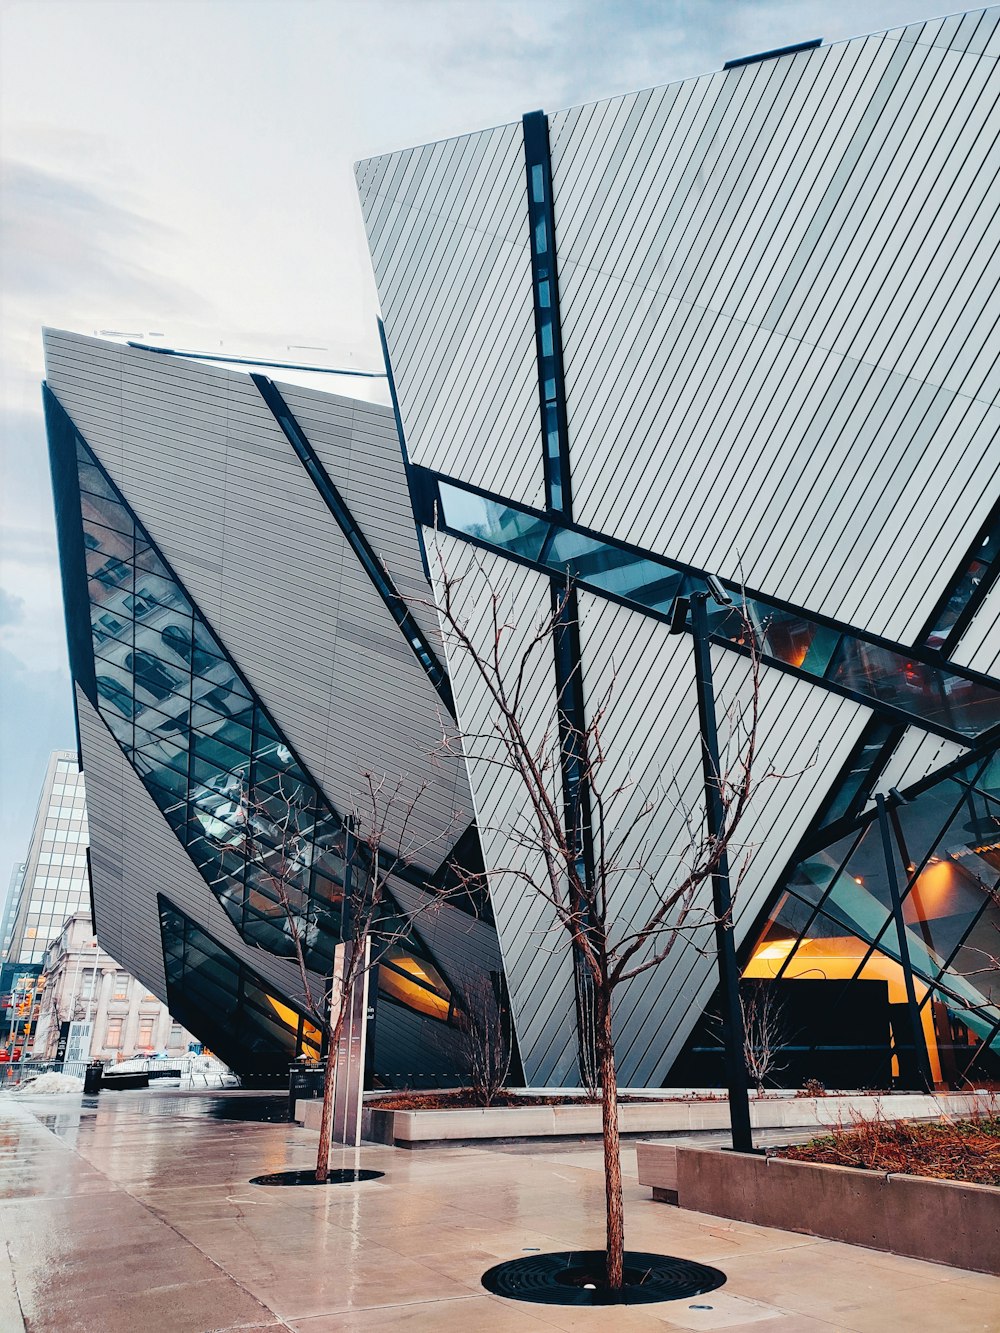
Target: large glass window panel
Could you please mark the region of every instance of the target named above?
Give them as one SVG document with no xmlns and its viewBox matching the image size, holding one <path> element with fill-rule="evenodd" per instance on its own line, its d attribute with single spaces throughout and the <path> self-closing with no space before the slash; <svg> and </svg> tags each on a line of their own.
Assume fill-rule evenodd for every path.
<svg viewBox="0 0 1000 1333">
<path fill-rule="evenodd" d="M 252 729 L 229 717 L 195 704 L 191 714 L 191 721 L 196 731 L 219 741 L 244 754 L 249 754 L 252 747 Z"/>
<path fill-rule="evenodd" d="M 440 497 L 447 525 L 529 558 L 537 558 L 549 529 L 547 522 L 474 494 L 440 483 Z"/>
<path fill-rule="evenodd" d="M 445 1022 L 449 1017 L 451 1001 L 450 991 L 437 971 L 431 963 L 410 953 L 400 946 L 390 946 L 383 956 L 383 960 L 379 968 L 378 985 L 381 994 L 419 1013 Z"/>
<path fill-rule="evenodd" d="M 176 700 L 178 706 L 176 711 L 167 712 L 150 706 L 144 711 L 142 724 L 144 728 L 162 737 L 174 740 L 185 738 L 190 730 L 190 712 L 183 697 L 178 696 Z M 170 699 L 168 706 L 173 705 L 175 701 Z"/>
<path fill-rule="evenodd" d="M 87 492 L 89 496 L 101 497 L 116 503 L 116 497 L 113 489 L 100 472 L 95 466 L 82 460 L 78 460 L 78 471 L 81 490 Z"/>
<path fill-rule="evenodd" d="M 277 767 L 259 758 L 254 761 L 253 778 L 255 795 L 262 800 L 275 799 L 283 805 L 291 805 L 301 809 L 314 809 L 317 798 L 316 789 L 303 779 L 297 765 L 292 762 L 286 767 Z"/>
<path fill-rule="evenodd" d="M 162 702 L 179 692 L 185 683 L 185 677 L 183 673 L 144 650 L 137 650 L 126 657 L 126 665 L 134 674 L 136 686 L 142 689 L 154 699 Z"/>
<path fill-rule="evenodd" d="M 807 620 L 782 609 L 763 609 L 755 602 L 751 616 L 755 623 L 763 650 L 780 661 L 821 676 L 830 664 L 840 638 L 839 631 Z"/>
<path fill-rule="evenodd" d="M 154 608 L 161 607 L 174 611 L 186 617 L 192 616 L 191 605 L 174 581 L 151 573 L 135 570 L 134 583 L 137 618 L 145 618 L 151 615 Z"/>
<path fill-rule="evenodd" d="M 154 782 L 158 788 L 153 797 L 160 798 L 164 792 L 168 792 L 173 800 L 180 800 L 186 792 L 187 780 L 183 762 L 186 756 L 176 758 L 171 762 L 157 749 L 137 749 L 129 756 L 133 766 L 146 783 Z"/>
<path fill-rule="evenodd" d="M 985 535 L 965 566 L 935 624 L 924 641 L 928 647 L 939 649 L 945 646 L 953 627 L 995 562 L 1000 558 L 1000 516 L 996 523 Z"/>
<path fill-rule="evenodd" d="M 103 553 L 108 557 L 114 556 L 132 564 L 134 555 L 134 542 L 132 534 L 108 528 L 89 520 L 84 527 L 85 547 L 87 554 Z"/>
<path fill-rule="evenodd" d="M 96 585 L 105 592 L 121 590 L 129 593 L 132 588 L 132 567 L 128 559 L 105 550 L 90 549 L 86 553 L 85 558 L 89 585 Z"/>
<path fill-rule="evenodd" d="M 978 736 L 1000 724 L 1000 687 L 962 675 L 960 666 L 924 664 L 904 649 L 891 648 L 854 632 L 831 627 L 755 596 L 746 607 L 766 657 L 839 685 L 857 695 L 901 710 L 921 725 L 928 724 L 962 736 Z M 675 595 L 701 576 L 656 556 L 627 550 L 612 541 L 561 528 L 550 517 L 514 508 L 501 500 L 483 497 L 437 477 L 436 484 L 441 513 L 419 512 L 421 522 L 438 522 L 459 534 L 473 537 L 503 551 L 514 552 L 545 568 L 571 574 L 584 586 L 611 593 L 642 606 L 666 613 Z M 739 643 L 745 633 L 738 607 L 722 608 L 709 607 L 710 628 L 715 635 Z"/>
<path fill-rule="evenodd" d="M 193 731 L 193 751 L 196 763 L 192 771 L 197 780 L 211 787 L 220 789 L 229 787 L 228 776 L 235 774 L 247 779 L 249 773 L 249 755 L 246 751 L 227 744 L 216 737 Z"/>
<path fill-rule="evenodd" d="M 81 494 L 81 510 L 85 529 L 92 523 L 123 534 L 131 538 L 134 531 L 134 523 L 127 509 L 118 501 L 88 494 Z"/>
<path fill-rule="evenodd" d="M 146 722 L 148 713 L 140 721 L 135 723 L 135 734 L 134 745 L 139 754 L 144 755 L 151 765 L 173 769 L 187 781 L 188 767 L 188 753 L 187 738 L 183 734 L 167 737 L 155 731 L 150 731 L 140 724 Z"/>
<path fill-rule="evenodd" d="M 217 713 L 230 715 L 236 718 L 244 725 L 249 726 L 252 718 L 252 704 L 231 669 L 217 671 L 214 680 L 196 674 L 192 681 L 192 700 Z"/>
<path fill-rule="evenodd" d="M 278 735 L 265 714 L 259 708 L 255 710 L 254 725 L 256 740 L 254 757 L 261 765 L 264 774 L 282 772 L 290 778 L 305 782 L 306 778 L 295 761 L 290 749 Z"/>
</svg>

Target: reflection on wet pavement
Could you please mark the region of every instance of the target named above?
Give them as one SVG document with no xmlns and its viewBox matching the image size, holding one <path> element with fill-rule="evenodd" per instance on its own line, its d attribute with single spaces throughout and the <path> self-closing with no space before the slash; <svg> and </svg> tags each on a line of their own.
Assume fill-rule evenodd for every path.
<svg viewBox="0 0 1000 1333">
<path fill-rule="evenodd" d="M 326 1190 L 270 1189 L 248 1183 L 252 1177 L 311 1166 L 316 1137 L 299 1126 L 261 1117 L 281 1114 L 286 1099 L 250 1093 L 194 1093 L 153 1090 L 77 1097 L 0 1098 L 0 1332 L 14 1333 L 210 1333 L 221 1330 L 284 1329 L 312 1333 L 405 1328 L 476 1333 L 480 1330 L 731 1328 L 748 1325 L 783 1331 L 997 1329 L 1000 1280 L 807 1237 L 703 1216 L 654 1204 L 635 1179 L 633 1148 L 625 1149 L 628 1242 L 636 1249 L 681 1255 L 725 1270 L 727 1285 L 702 1300 L 617 1310 L 612 1324 L 601 1310 L 515 1306 L 482 1290 L 480 1275 L 498 1261 L 531 1252 L 601 1246 L 604 1233 L 600 1148 L 588 1143 L 409 1151 L 368 1144 L 358 1153 L 334 1153 L 334 1166 L 382 1171 L 385 1177 Z"/>
</svg>

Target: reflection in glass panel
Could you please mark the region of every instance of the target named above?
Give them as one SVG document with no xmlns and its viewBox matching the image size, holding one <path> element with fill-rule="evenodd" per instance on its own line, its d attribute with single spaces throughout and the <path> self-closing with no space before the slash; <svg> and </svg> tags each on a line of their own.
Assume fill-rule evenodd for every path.
<svg viewBox="0 0 1000 1333">
<path fill-rule="evenodd" d="M 755 596 L 746 600 L 746 610 L 764 659 L 779 662 L 792 669 L 837 684 L 858 697 L 898 709 L 924 727 L 929 723 L 957 738 L 981 736 L 1000 724 L 1000 686 L 962 674 L 962 667 L 924 663 L 911 653 L 895 649 L 858 633 L 839 629 Z M 643 608 L 667 613 L 676 594 L 689 592 L 703 577 L 652 553 L 631 550 L 616 542 L 564 528 L 550 515 L 540 515 L 471 492 L 438 478 L 436 482 L 442 514 L 420 510 L 420 522 L 435 524 L 535 562 L 542 568 L 572 575 L 582 588 L 612 593 Z M 719 638 L 741 643 L 746 630 L 739 608 L 709 605 L 710 631 Z M 729 584 L 735 598 L 740 598 L 739 586 Z"/>
<path fill-rule="evenodd" d="M 84 498 L 99 710 L 187 850 L 242 935 L 287 956 L 292 952 L 288 914 L 292 914 L 307 948 L 307 961 L 327 970 L 338 935 L 343 859 L 332 851 L 340 821 L 321 801 L 262 708 L 254 707 L 249 691 L 147 537 L 126 510 L 96 459 L 79 443 L 83 463 L 102 479 L 104 495 Z M 322 863 L 313 875 L 313 841 L 318 826 L 323 829 Z"/>
<path fill-rule="evenodd" d="M 934 625 L 924 641 L 929 648 L 940 649 L 945 647 L 959 618 L 1000 556 L 1000 515 L 998 515 L 954 583 L 951 592 Z"/>
<path fill-rule="evenodd" d="M 286 997 L 278 997 L 254 972 L 164 899 L 160 898 L 160 917 L 169 1005 L 172 1015 L 207 1044 L 214 1052 L 241 1072 L 285 1075 L 289 1061 L 301 1052 L 315 1058 L 316 1030 Z"/>
<path fill-rule="evenodd" d="M 475 537 L 529 558 L 537 558 L 548 533 L 548 525 L 545 521 L 463 490 L 442 483 L 440 489 L 445 521 L 448 526 L 457 528 Z"/>
</svg>

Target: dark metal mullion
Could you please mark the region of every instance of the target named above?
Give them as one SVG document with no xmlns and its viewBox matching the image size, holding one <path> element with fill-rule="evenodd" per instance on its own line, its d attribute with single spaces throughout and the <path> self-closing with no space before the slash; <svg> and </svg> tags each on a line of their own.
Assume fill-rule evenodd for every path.
<svg viewBox="0 0 1000 1333">
<path fill-rule="evenodd" d="M 528 211 L 540 415 L 547 508 L 572 516 L 572 491 L 560 316 L 556 239 L 548 119 L 543 111 L 527 113 L 522 120 Z M 554 416 L 557 436 L 557 457 L 553 458 L 549 446 L 551 431 L 548 424 L 549 416 Z M 549 299 L 544 307 L 541 302 L 539 287 L 547 282 Z M 550 380 L 553 386 L 553 397 L 546 397 L 545 385 Z M 552 346 L 546 348 L 544 340 L 547 326 Z M 539 230 L 544 232 L 544 249 L 539 243 Z"/>
<path fill-rule="evenodd" d="M 908 877 L 901 899 L 905 900 L 928 864 L 936 848 L 956 816 L 961 803 L 960 798 L 950 810 L 939 830 L 929 843 L 928 849 Z M 885 922 L 872 941 L 863 961 L 850 980 L 856 980 L 874 951 L 879 951 L 892 961 L 892 954 L 880 944 L 894 919 L 891 910 Z M 926 971 L 918 965 L 914 970 L 926 984 L 933 986 L 935 982 L 934 977 L 929 975 L 930 969 Z M 870 818 L 869 825 L 873 824 L 878 817 L 877 812 Z M 936 976 L 942 975 L 940 969 Z"/>
<path fill-rule="evenodd" d="M 792 887 L 778 890 L 779 894 L 788 893 L 810 909 L 810 913 L 796 940 L 796 944 L 783 961 L 773 979 L 776 981 L 782 979 L 803 937 L 807 934 L 819 914 L 827 915 L 823 910 L 823 905 L 827 900 L 834 884 L 839 876 L 843 873 L 847 863 L 858 847 L 863 836 L 863 831 L 859 831 L 855 838 L 839 863 L 826 889 L 822 890 L 817 904 L 811 904 Z"/>
<path fill-rule="evenodd" d="M 968 1072 L 975 1060 L 984 1050 L 992 1049 L 992 1043 L 1000 1031 L 1000 1019 L 999 1017 L 990 1030 L 987 1036 L 981 1039 L 979 1044 L 973 1051 L 961 1072 L 960 1076 L 963 1080 L 967 1078 Z"/>
<path fill-rule="evenodd" d="M 950 952 L 945 959 L 930 989 L 939 989 L 942 985 L 942 978 L 949 972 L 954 961 L 974 929 L 993 902 L 992 892 L 988 891 L 983 894 L 983 901 L 981 905 L 973 915 L 968 925 L 961 934 Z"/>
</svg>

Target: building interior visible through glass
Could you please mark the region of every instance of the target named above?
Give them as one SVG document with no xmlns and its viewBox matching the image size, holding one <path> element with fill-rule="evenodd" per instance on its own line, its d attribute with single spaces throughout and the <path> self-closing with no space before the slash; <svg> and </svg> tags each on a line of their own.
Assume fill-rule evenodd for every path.
<svg viewBox="0 0 1000 1333">
<path fill-rule="evenodd" d="M 911 801 L 890 811 L 893 851 L 907 946 L 931 1074 L 936 1083 L 959 1084 L 976 1077 L 996 1078 L 1000 1070 L 995 1048 L 1000 1027 L 1000 898 L 1000 760 L 995 753 L 930 784 Z M 866 1070 L 872 1085 L 883 1086 L 914 1056 L 903 970 L 878 820 L 816 852 L 793 869 L 746 963 L 744 977 L 771 982 L 783 992 L 787 1041 L 798 1063 L 830 1066 L 832 1057 L 822 1046 L 843 1046 L 851 1068 Z M 814 982 L 812 996 L 784 983 Z"/>
<path fill-rule="evenodd" d="M 716 637 L 740 643 L 750 621 L 762 658 L 839 686 L 861 701 L 877 703 L 953 739 L 978 738 L 1000 724 L 1000 690 L 995 684 L 951 664 L 924 661 L 912 651 L 888 646 L 859 631 L 848 632 L 755 595 L 732 607 L 711 607 L 709 629 Z M 611 594 L 643 609 L 668 614 L 676 596 L 693 590 L 690 571 L 652 552 L 639 553 L 611 540 L 562 526 L 550 516 L 536 514 L 466 490 L 452 481 L 434 480 L 439 503 L 417 516 L 423 521 L 468 536 L 505 553 L 518 555 L 545 571 L 571 576 L 584 588 Z M 975 588 L 974 560 L 954 597 Z M 730 589 L 739 596 L 742 590 L 731 582 Z"/>
</svg>

